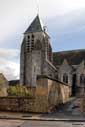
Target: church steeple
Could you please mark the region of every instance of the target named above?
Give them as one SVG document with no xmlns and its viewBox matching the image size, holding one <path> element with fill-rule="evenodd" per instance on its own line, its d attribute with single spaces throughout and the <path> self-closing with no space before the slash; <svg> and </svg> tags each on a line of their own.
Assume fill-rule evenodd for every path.
<svg viewBox="0 0 85 127">
<path fill-rule="evenodd" d="M 37 15 L 31 24 L 25 32 L 25 34 L 35 32 L 42 32 L 43 31 L 43 27 L 40 20 L 39 15 Z"/>
<path fill-rule="evenodd" d="M 23 44 L 21 48 L 20 67 L 21 68 L 20 73 L 20 83 L 26 85 L 33 87 L 36 87 L 37 85 L 37 80 L 36 82 L 37 76 L 37 75 L 41 75 L 48 74 L 48 72 L 45 72 L 44 69 L 46 65 L 46 60 L 50 61 L 51 63 L 52 59 L 52 49 L 50 44 L 49 37 L 46 31 L 45 32 L 45 27 L 43 27 L 42 23 L 39 17 L 39 15 L 37 15 L 33 21 L 25 32 L 24 35 L 24 39 Z"/>
</svg>

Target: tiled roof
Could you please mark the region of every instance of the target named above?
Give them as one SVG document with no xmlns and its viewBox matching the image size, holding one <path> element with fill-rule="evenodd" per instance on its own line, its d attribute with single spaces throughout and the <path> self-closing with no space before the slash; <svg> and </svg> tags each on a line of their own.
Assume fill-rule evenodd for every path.
<svg viewBox="0 0 85 127">
<path fill-rule="evenodd" d="M 61 65 L 63 63 L 64 59 L 66 59 L 70 65 L 77 65 L 81 63 L 83 59 L 84 61 L 85 59 L 85 49 L 81 49 L 83 50 L 76 50 L 68 51 L 54 52 L 53 55 L 53 62 L 55 66 L 57 65 Z"/>
<path fill-rule="evenodd" d="M 37 15 L 36 17 L 28 28 L 25 32 L 26 35 L 26 33 L 35 32 L 39 32 L 43 31 L 42 24 L 41 24 L 39 16 Z"/>
</svg>

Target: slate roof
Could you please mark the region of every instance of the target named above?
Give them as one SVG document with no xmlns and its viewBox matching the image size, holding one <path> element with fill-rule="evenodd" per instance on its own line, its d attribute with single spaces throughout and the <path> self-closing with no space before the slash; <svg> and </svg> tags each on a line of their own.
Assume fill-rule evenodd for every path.
<svg viewBox="0 0 85 127">
<path fill-rule="evenodd" d="M 35 32 L 39 32 L 43 31 L 42 24 L 41 24 L 39 16 L 37 15 L 31 24 L 25 32 L 25 34 L 28 33 Z"/>
<path fill-rule="evenodd" d="M 76 50 L 68 51 L 54 52 L 53 55 L 53 63 L 56 67 L 56 65 L 61 65 L 63 63 L 64 59 L 66 59 L 70 65 L 77 65 L 81 63 L 83 59 L 84 61 L 85 59 L 85 49 L 81 49 L 83 50 Z"/>
</svg>

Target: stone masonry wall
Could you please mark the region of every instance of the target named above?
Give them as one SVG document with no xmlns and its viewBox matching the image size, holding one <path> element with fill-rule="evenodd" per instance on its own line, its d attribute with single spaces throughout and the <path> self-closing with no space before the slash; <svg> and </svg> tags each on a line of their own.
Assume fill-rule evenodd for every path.
<svg viewBox="0 0 85 127">
<path fill-rule="evenodd" d="M 50 61 L 46 59 L 44 62 L 43 73 L 43 75 L 46 75 L 52 78 L 56 77 L 55 76 L 56 69 Z"/>
<path fill-rule="evenodd" d="M 49 107 L 54 107 L 60 105 L 58 104 L 64 103 L 69 99 L 70 95 L 70 86 L 57 81 L 55 81 L 48 79 L 48 99 Z"/>
<path fill-rule="evenodd" d="M 33 108 L 34 110 L 33 106 L 35 105 L 33 105 L 35 101 L 35 99 L 33 98 L 19 97 L 0 97 L 0 111 L 14 111 L 21 112 L 19 111 L 26 112 L 33 112 Z"/>
<path fill-rule="evenodd" d="M 50 79 L 46 77 L 38 77 L 37 82 L 37 87 L 35 88 L 30 88 L 32 87 L 28 88 L 31 92 L 31 90 L 34 91 L 33 97 L 32 98 L 26 97 L 1 97 L 0 100 L 0 110 L 3 111 L 3 110 L 6 111 L 14 111 L 21 112 L 19 111 L 26 112 L 33 112 L 46 113 L 50 111 L 50 109 L 55 108 L 53 107 L 57 106 L 62 103 L 66 102 L 69 98 L 70 94 L 70 90 L 69 86 L 65 84 L 58 81 L 56 81 L 52 79 Z"/>
<path fill-rule="evenodd" d="M 7 92 L 8 86 L 8 82 L 6 78 L 5 78 L 3 74 L 0 73 L 0 97 L 5 96 L 9 95 L 8 94 Z"/>
<path fill-rule="evenodd" d="M 70 96 L 71 88 L 70 86 L 58 81 L 48 78 L 45 76 L 39 76 L 39 79 L 37 81 L 37 90 L 39 94 L 38 99 L 40 98 L 39 103 L 41 103 L 42 105 L 42 98 L 44 98 L 43 102 L 43 109 L 47 110 L 47 113 L 50 109 L 51 108 L 55 108 L 53 107 L 60 105 L 58 104 L 64 103 L 68 100 Z"/>
<path fill-rule="evenodd" d="M 36 105 L 35 103 L 35 109 L 38 113 L 39 111 L 44 112 L 48 112 L 48 83 L 46 79 L 40 78 L 42 79 L 38 79 L 37 82 L 37 86 L 35 95 L 36 97 L 36 103 L 35 101 Z M 36 108 L 36 106 L 37 106 L 37 107 Z"/>
<path fill-rule="evenodd" d="M 58 78 L 62 83 L 63 81 L 63 75 L 66 74 L 68 75 L 68 84 L 71 85 L 72 85 L 72 76 L 71 71 L 72 73 L 72 68 L 67 61 L 68 60 L 64 60 L 64 61 L 60 67 L 59 66 L 58 74 Z"/>
</svg>

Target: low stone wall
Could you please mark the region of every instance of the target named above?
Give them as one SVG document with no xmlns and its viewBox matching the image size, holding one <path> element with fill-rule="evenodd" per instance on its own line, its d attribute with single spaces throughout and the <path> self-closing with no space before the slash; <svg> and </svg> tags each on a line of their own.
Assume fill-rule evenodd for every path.
<svg viewBox="0 0 85 127">
<path fill-rule="evenodd" d="M 36 97 L 37 98 L 33 98 L 21 97 L 0 97 L 0 111 L 4 111 L 19 112 L 32 112 L 47 113 L 48 111 L 48 103 L 46 97 L 47 96 L 38 96 L 38 93 Z"/>
<path fill-rule="evenodd" d="M 43 97 L 45 98 L 44 101 L 43 109 L 47 109 L 47 113 L 50 109 L 51 108 L 52 108 L 59 105 L 59 104 L 64 103 L 70 98 L 71 87 L 68 85 L 53 79 L 51 79 L 45 76 L 38 76 L 37 84 L 38 94 L 39 92 L 39 97 Z M 40 99 L 39 103 L 43 104 L 42 103 L 42 99 Z M 38 89 L 40 88 L 41 90 Z"/>
<path fill-rule="evenodd" d="M 29 87 L 28 89 L 33 92 L 33 96 L 32 98 L 26 97 L 0 97 L 0 111 L 9 111 L 26 112 L 33 112 L 46 113 L 50 111 L 51 111 L 51 109 L 60 104 L 65 102 L 69 99 L 70 93 L 70 89 L 69 85 L 67 85 L 63 83 L 49 78 L 44 76 L 42 78 L 42 76 L 37 79 L 37 87 L 35 88 L 31 88 Z"/>
<path fill-rule="evenodd" d="M 45 80 L 42 78 L 37 80 L 37 84 L 35 96 L 36 96 L 35 108 L 36 112 L 45 112 L 43 113 L 48 112 L 48 89 L 47 80 Z"/>
<path fill-rule="evenodd" d="M 35 100 L 34 98 L 19 97 L 0 97 L 0 111 L 13 111 L 22 112 L 20 111 L 25 112 L 33 112 L 34 106 L 33 108 Z"/>
</svg>

